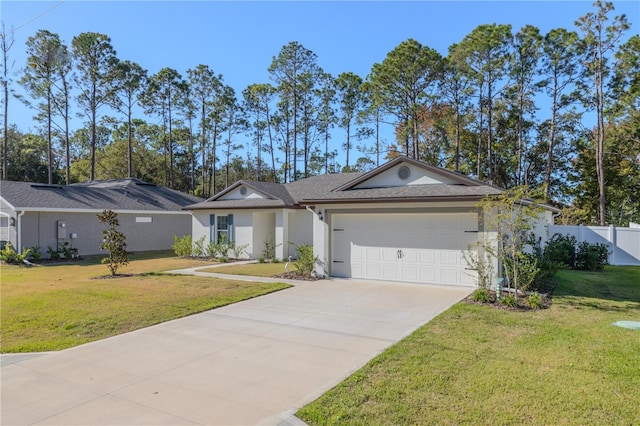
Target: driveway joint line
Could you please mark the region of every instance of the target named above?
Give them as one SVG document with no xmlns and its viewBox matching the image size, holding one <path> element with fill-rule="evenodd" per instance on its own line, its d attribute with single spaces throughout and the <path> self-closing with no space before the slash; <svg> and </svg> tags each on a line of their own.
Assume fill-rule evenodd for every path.
<svg viewBox="0 0 640 426">
<path fill-rule="evenodd" d="M 398 341 L 372 336 L 364 336 L 359 334 L 349 333 L 339 331 L 329 330 L 298 325 L 295 323 L 281 323 L 237 316 L 222 314 L 210 311 L 205 313 L 208 315 L 246 321 L 254 322 L 278 326 L 281 327 L 289 327 L 299 329 L 308 330 L 340 335 L 350 337 L 355 337 L 394 343 Z M 269 333 L 272 331 L 268 331 L 259 335 L 253 335 L 251 336 L 259 337 Z M 310 318 L 316 314 L 313 314 L 300 319 Z M 391 322 L 384 322 L 388 324 L 394 324 Z"/>
</svg>

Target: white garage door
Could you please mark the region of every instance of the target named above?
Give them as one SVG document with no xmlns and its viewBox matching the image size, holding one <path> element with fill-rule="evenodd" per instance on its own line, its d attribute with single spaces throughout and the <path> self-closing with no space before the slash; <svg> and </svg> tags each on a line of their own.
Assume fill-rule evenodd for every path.
<svg viewBox="0 0 640 426">
<path fill-rule="evenodd" d="M 475 285 L 475 272 L 469 270 L 463 254 L 478 238 L 477 214 L 459 213 L 445 214 L 337 214 L 332 216 L 332 276 L 454 285 Z"/>
</svg>

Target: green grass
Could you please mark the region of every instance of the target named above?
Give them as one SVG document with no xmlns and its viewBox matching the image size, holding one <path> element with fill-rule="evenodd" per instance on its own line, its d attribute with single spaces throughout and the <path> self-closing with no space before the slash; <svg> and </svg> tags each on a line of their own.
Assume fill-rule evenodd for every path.
<svg viewBox="0 0 640 426">
<path fill-rule="evenodd" d="M 299 411 L 296 415 L 310 424 L 360 424 L 365 425 L 418 424 L 538 424 L 621 425 L 640 424 L 638 393 L 640 386 L 640 332 L 611 326 L 617 320 L 640 320 L 640 267 L 608 267 L 604 273 L 561 271 L 556 275 L 558 283 L 551 309 L 525 312 L 506 311 L 486 306 L 459 303 L 377 357 L 342 383 Z"/>
<path fill-rule="evenodd" d="M 141 253 L 133 256 L 131 263 L 117 272 L 125 274 L 142 274 L 118 279 L 93 279 L 109 273 L 107 267 L 100 264 L 100 258 L 92 258 L 72 263 L 59 263 L 29 268 L 14 266 L 2 265 L 0 290 L 1 348 L 2 353 L 59 350 L 214 308 L 289 287 L 285 284 L 254 283 L 203 277 L 164 275 L 156 273 L 160 271 L 204 265 L 202 261 L 167 257 L 168 253 Z"/>
<path fill-rule="evenodd" d="M 214 268 L 201 269 L 199 272 L 210 272 L 227 274 L 266 277 L 272 277 L 285 272 L 285 263 L 254 263 L 250 264 L 234 265 L 216 267 Z M 297 270 L 292 264 L 288 270 Z"/>
</svg>

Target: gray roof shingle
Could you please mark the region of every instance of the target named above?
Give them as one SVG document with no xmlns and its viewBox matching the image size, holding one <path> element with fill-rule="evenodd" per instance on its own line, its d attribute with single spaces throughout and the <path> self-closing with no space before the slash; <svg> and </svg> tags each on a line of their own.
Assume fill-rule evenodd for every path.
<svg viewBox="0 0 640 426">
<path fill-rule="evenodd" d="M 27 209 L 32 210 L 45 209 L 54 210 L 58 209 L 103 210 L 107 209 L 118 210 L 147 211 L 181 211 L 184 206 L 203 200 L 201 198 L 132 178 L 101 181 L 94 181 L 69 185 L 51 185 L 22 182 L 4 181 L 0 182 L 0 196 L 17 209 Z"/>
<path fill-rule="evenodd" d="M 301 208 L 305 205 L 335 202 L 370 202 L 377 201 L 388 202 L 411 201 L 457 200 L 462 199 L 477 200 L 487 195 L 501 194 L 502 190 L 453 172 L 404 158 L 400 158 L 390 162 L 371 172 L 365 173 L 349 173 L 320 175 L 285 184 L 248 181 L 240 181 L 206 201 L 201 203 L 185 206 L 187 210 L 210 209 L 253 208 L 272 208 L 276 207 Z M 436 184 L 358 189 L 351 189 L 356 185 L 376 172 L 384 170 L 402 161 L 408 161 L 453 179 L 460 184 Z M 237 200 L 218 200 L 226 193 L 242 184 L 266 194 L 267 199 L 250 198 Z"/>
</svg>

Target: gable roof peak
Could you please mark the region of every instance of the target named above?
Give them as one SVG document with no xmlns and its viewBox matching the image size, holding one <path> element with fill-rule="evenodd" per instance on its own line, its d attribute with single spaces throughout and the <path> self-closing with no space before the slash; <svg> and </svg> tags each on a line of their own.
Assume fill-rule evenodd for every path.
<svg viewBox="0 0 640 426">
<path fill-rule="evenodd" d="M 460 185 L 469 186 L 477 186 L 484 185 L 483 183 L 468 177 L 460 172 L 456 172 L 432 165 L 425 162 L 401 155 L 388 162 L 368 172 L 361 175 L 339 187 L 335 188 L 333 192 L 345 191 L 354 189 L 359 185 L 389 170 L 398 165 L 404 163 L 422 169 L 429 173 L 441 176 Z"/>
</svg>

